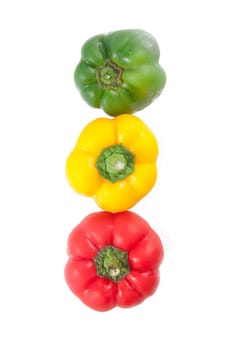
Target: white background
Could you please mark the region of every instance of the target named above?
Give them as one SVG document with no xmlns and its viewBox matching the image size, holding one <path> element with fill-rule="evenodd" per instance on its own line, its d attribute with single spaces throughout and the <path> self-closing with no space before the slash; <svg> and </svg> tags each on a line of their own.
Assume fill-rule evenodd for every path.
<svg viewBox="0 0 233 350">
<path fill-rule="evenodd" d="M 56 0 L 2 1 L 0 6 L 0 256 L 0 346 L 1 350 L 30 349 L 125 349 L 130 348 L 195 350 L 212 348 L 228 350 L 233 348 L 233 272 L 233 184 L 233 128 L 232 124 L 233 112 L 233 33 L 231 0 L 132 1 L 62 1 Z M 158 181 L 151 193 L 132 209 L 146 219 L 161 237 L 166 254 L 161 269 L 161 283 L 156 293 L 139 306 L 129 309 L 117 309 L 104 313 L 95 312 L 84 305 L 71 293 L 64 281 L 63 268 L 66 261 L 66 241 L 69 233 L 88 213 L 99 210 L 92 199 L 79 196 L 72 191 L 66 181 L 64 170 L 65 160 L 82 128 L 92 119 L 105 115 L 102 111 L 87 106 L 74 86 L 73 71 L 79 60 L 81 45 L 91 36 L 104 32 L 131 28 L 143 28 L 157 38 L 161 51 L 161 63 L 167 74 L 167 85 L 162 95 L 150 106 L 137 114 L 153 130 L 159 142 Z"/>
</svg>

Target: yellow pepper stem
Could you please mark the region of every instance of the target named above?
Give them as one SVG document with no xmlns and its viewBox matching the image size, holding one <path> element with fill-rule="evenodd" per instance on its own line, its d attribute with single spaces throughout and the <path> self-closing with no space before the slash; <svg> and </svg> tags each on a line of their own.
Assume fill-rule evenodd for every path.
<svg viewBox="0 0 233 350">
<path fill-rule="evenodd" d="M 125 147 L 119 144 L 116 144 L 104 149 L 100 154 L 98 158 L 96 163 L 96 167 L 100 175 L 106 179 L 113 183 L 124 179 L 134 172 L 134 160 L 135 156 Z"/>
</svg>

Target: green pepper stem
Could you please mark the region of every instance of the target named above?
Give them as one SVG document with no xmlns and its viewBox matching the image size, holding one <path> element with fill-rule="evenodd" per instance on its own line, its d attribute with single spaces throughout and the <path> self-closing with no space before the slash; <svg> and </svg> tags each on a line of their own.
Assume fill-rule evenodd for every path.
<svg viewBox="0 0 233 350">
<path fill-rule="evenodd" d="M 94 260 L 96 267 L 97 273 L 98 275 L 109 279 L 113 281 L 113 282 L 117 282 L 123 278 L 129 273 L 130 269 L 130 267 L 128 261 L 128 253 L 110 245 L 108 245 L 101 249 L 97 254 L 94 259 Z"/>
<path fill-rule="evenodd" d="M 134 170 L 134 155 L 125 147 L 119 144 L 116 144 L 104 149 L 99 156 L 96 163 L 96 167 L 100 175 L 106 179 L 113 183 L 122 180 L 130 175 Z"/>
<path fill-rule="evenodd" d="M 108 59 L 107 59 L 103 65 L 96 69 L 96 78 L 98 83 L 101 87 L 106 89 L 117 88 L 121 86 L 122 82 L 122 77 L 121 79 L 122 73 L 122 69 Z"/>
</svg>

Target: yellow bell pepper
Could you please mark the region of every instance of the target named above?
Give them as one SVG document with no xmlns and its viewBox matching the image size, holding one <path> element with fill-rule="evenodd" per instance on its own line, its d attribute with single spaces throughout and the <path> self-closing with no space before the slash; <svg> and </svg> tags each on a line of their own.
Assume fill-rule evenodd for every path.
<svg viewBox="0 0 233 350">
<path fill-rule="evenodd" d="M 103 118 L 99 118 L 94 120 L 87 125 L 80 134 L 73 150 L 67 158 L 66 167 L 66 173 L 69 184 L 74 190 L 80 194 L 92 197 L 101 209 L 111 212 L 119 212 L 127 210 L 133 206 L 151 190 L 155 183 L 157 175 L 156 165 L 156 161 L 158 154 L 158 147 L 156 139 L 151 130 L 138 117 L 128 114 L 122 114 L 113 119 Z"/>
</svg>

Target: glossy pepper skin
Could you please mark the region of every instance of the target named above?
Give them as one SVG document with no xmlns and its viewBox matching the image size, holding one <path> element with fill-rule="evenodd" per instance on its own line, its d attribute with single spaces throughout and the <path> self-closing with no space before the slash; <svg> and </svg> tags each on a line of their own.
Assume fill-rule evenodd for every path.
<svg viewBox="0 0 233 350">
<path fill-rule="evenodd" d="M 69 258 L 65 268 L 65 279 L 72 292 L 86 305 L 98 311 L 106 311 L 116 307 L 128 308 L 139 304 L 154 293 L 159 283 L 159 266 L 163 258 L 163 248 L 160 239 L 147 222 L 138 215 L 128 211 L 119 213 L 99 212 L 90 214 L 77 226 L 74 229 L 69 236 L 67 250 Z"/>
<path fill-rule="evenodd" d="M 86 41 L 81 50 L 81 59 L 75 70 L 74 79 L 76 85 L 85 101 L 91 106 L 97 108 L 101 108 L 109 115 L 114 116 L 124 113 L 133 113 L 146 107 L 158 96 L 159 96 L 165 85 L 166 79 L 165 72 L 159 64 L 160 51 L 157 42 L 153 36 L 143 30 L 136 29 L 130 30 L 121 30 L 104 34 L 97 35 Z"/>
<path fill-rule="evenodd" d="M 66 176 L 71 187 L 80 194 L 92 197 L 101 209 L 111 212 L 119 212 L 127 210 L 133 206 L 151 190 L 155 183 L 157 174 L 156 165 L 156 161 L 158 154 L 158 147 L 156 139 L 151 130 L 137 117 L 132 115 L 124 114 L 112 119 L 108 118 L 99 118 L 94 120 L 87 125 L 80 134 L 73 150 L 68 157 L 66 163 Z"/>
</svg>

